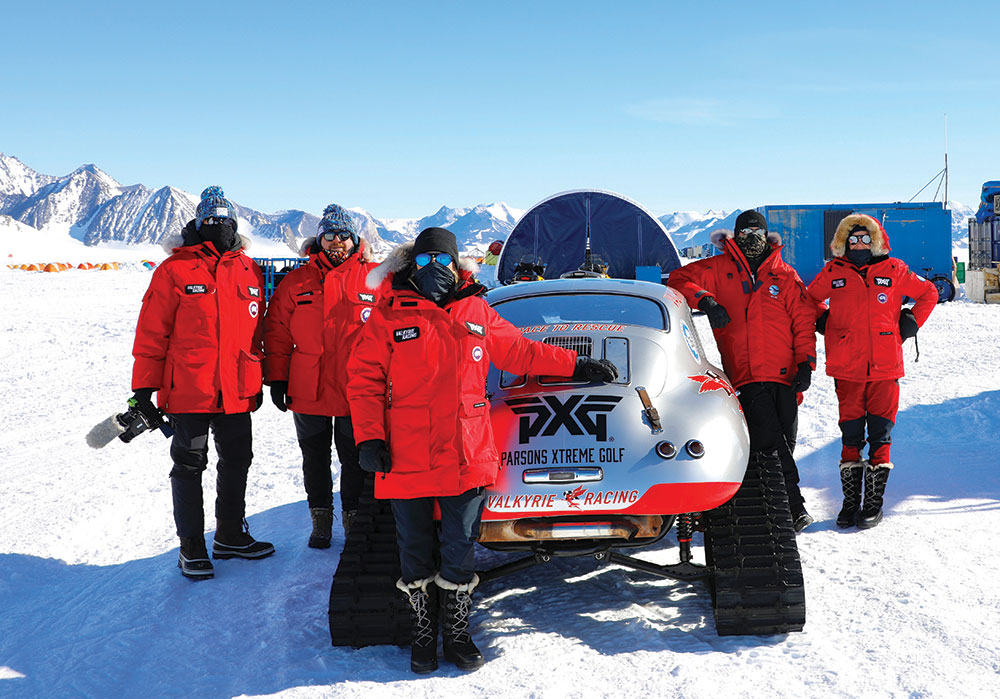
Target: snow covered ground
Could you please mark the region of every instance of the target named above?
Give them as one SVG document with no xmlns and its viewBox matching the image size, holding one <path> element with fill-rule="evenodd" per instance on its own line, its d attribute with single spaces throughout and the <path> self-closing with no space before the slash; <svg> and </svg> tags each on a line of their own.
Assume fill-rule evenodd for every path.
<svg viewBox="0 0 1000 699">
<path fill-rule="evenodd" d="M 0 697 L 216 697 L 274 695 L 290 697 L 581 697 L 605 696 L 734 697 L 995 697 L 1000 695 L 1000 411 L 1000 308 L 959 301 L 939 306 L 920 336 L 920 361 L 915 363 L 912 342 L 906 348 L 909 375 L 904 379 L 885 522 L 871 531 L 839 530 L 832 522 L 839 505 L 837 418 L 832 381 L 819 372 L 801 410 L 798 457 L 807 503 L 818 521 L 799 537 L 807 588 L 806 631 L 788 636 L 719 638 L 714 631 L 709 595 L 703 586 L 672 582 L 617 568 L 598 568 L 589 560 L 561 560 L 483 586 L 472 628 L 488 660 L 483 670 L 467 675 L 444 663 L 436 674 L 419 678 L 408 671 L 408 650 L 394 647 L 333 648 L 326 627 L 327 596 L 341 541 L 328 551 L 307 549 L 308 517 L 290 414 L 281 414 L 268 403 L 255 416 L 255 456 L 247 499 L 253 534 L 274 542 L 278 553 L 263 561 L 219 561 L 214 581 L 192 583 L 179 575 L 170 506 L 168 442 L 156 432 L 94 452 L 83 440 L 92 424 L 121 408 L 129 393 L 132 333 L 149 274 L 136 263 L 117 273 L 75 270 L 54 274 L 0 270 L 2 341 L 0 354 L 0 652 Z M 639 554 L 657 562 L 676 560 L 675 542 Z M 481 550 L 481 558 L 499 562 L 501 555 Z M 205 489 L 215 488 L 210 466 Z M 705 322 L 698 329 L 711 346 Z"/>
</svg>

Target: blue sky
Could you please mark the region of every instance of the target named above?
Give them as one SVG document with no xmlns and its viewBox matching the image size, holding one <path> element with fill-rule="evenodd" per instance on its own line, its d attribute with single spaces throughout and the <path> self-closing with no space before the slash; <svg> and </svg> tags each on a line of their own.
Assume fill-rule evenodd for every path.
<svg viewBox="0 0 1000 699">
<path fill-rule="evenodd" d="M 906 201 L 943 167 L 946 113 L 951 173 L 950 198 L 974 206 L 984 180 L 1000 179 L 1000 75 L 996 61 L 996 14 L 989 3 L 823 3 L 553 2 L 307 3 L 293 2 L 42 3 L 3 10 L 0 44 L 0 150 L 47 174 L 64 175 L 84 163 L 94 163 L 124 184 L 171 185 L 195 193 L 208 184 L 221 184 L 232 199 L 264 211 L 295 208 L 318 213 L 329 201 L 365 208 L 378 217 L 419 217 L 441 207 L 501 201 L 523 209 L 560 190 L 591 187 L 621 192 L 660 215 L 671 211 L 746 208 L 765 204 Z"/>
</svg>

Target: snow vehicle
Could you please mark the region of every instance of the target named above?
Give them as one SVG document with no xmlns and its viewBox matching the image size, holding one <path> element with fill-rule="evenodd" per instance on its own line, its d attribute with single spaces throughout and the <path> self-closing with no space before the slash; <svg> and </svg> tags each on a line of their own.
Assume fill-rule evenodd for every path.
<svg viewBox="0 0 1000 699">
<path fill-rule="evenodd" d="M 525 554 L 479 574 L 484 583 L 560 557 L 590 556 L 599 564 L 616 564 L 666 578 L 708 583 L 719 635 L 770 634 L 802 630 L 806 618 L 803 579 L 781 468 L 750 459 L 748 432 L 735 391 L 722 370 L 708 362 L 684 297 L 661 284 L 565 271 L 561 278 L 511 284 L 488 292 L 487 301 L 529 338 L 614 362 L 620 377 L 609 384 L 579 382 L 564 378 L 507 374 L 491 367 L 486 390 L 501 470 L 496 484 L 488 488 L 479 542 L 489 549 Z M 358 554 L 364 537 L 388 537 L 392 530 L 390 510 L 373 504 L 369 528 L 349 534 L 347 574 L 338 570 L 331 593 L 330 618 L 333 644 L 406 643 L 406 603 L 370 595 L 375 563 L 365 569 L 365 556 L 387 556 L 373 546 Z M 655 545 L 674 529 L 680 558 L 674 564 L 656 564 L 621 552 Z M 704 533 L 704 564 L 695 563 L 691 547 L 696 530 Z M 622 255 L 611 256 L 612 266 L 622 264 Z"/>
</svg>

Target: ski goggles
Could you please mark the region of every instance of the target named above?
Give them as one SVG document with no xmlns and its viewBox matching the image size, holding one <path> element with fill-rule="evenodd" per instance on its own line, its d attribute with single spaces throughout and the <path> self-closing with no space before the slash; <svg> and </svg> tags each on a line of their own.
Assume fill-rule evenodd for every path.
<svg viewBox="0 0 1000 699">
<path fill-rule="evenodd" d="M 859 243 L 870 244 L 872 240 L 871 236 L 866 233 L 859 235 L 855 234 L 849 235 L 847 239 L 850 244 L 857 244 Z"/>
<path fill-rule="evenodd" d="M 440 252 L 442 253 L 420 253 L 416 255 L 414 259 L 417 267 L 420 268 L 425 266 L 434 260 L 439 264 L 446 267 L 452 263 L 453 259 L 452 254 Z"/>
<path fill-rule="evenodd" d="M 333 241 L 338 238 L 343 241 L 353 238 L 353 234 L 349 231 L 323 231 L 318 236 L 318 238 L 328 241 Z"/>
</svg>

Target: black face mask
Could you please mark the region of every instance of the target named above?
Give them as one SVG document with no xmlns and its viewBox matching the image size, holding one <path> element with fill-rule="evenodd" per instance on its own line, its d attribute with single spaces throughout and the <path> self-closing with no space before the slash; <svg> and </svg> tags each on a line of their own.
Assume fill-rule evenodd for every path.
<svg viewBox="0 0 1000 699">
<path fill-rule="evenodd" d="M 198 233 L 203 241 L 212 243 L 220 253 L 228 251 L 233 249 L 237 238 L 236 230 L 229 220 L 226 220 L 221 223 L 211 224 L 202 224 L 198 229 Z"/>
<path fill-rule="evenodd" d="M 859 249 L 857 250 L 851 249 L 846 250 L 846 258 L 857 266 L 863 266 L 871 262 L 873 255 L 870 249 Z"/>
<path fill-rule="evenodd" d="M 455 276 L 451 269 L 433 261 L 413 272 L 412 278 L 420 294 L 438 305 L 442 305 L 449 297 L 455 286 Z"/>
<path fill-rule="evenodd" d="M 765 232 L 746 234 L 737 238 L 736 241 L 738 246 L 747 258 L 752 260 L 763 256 L 768 248 Z"/>
</svg>

